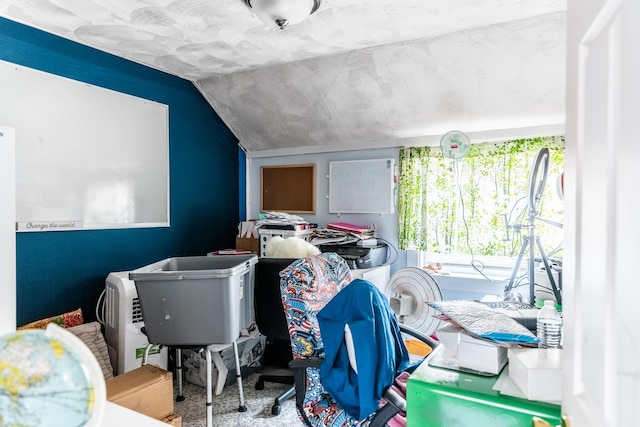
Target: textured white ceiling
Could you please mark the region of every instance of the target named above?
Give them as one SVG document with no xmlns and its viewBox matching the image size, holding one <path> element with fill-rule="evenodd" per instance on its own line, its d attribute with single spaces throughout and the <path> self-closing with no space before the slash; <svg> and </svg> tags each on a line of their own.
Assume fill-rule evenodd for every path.
<svg viewBox="0 0 640 427">
<path fill-rule="evenodd" d="M 283 30 L 266 26 L 239 0 L 0 0 L 0 16 L 11 19 L 193 81 L 248 151 L 303 147 L 341 146 L 367 146 L 382 141 L 406 139 L 445 132 L 451 128 L 477 131 L 563 122 L 564 118 L 564 92 L 565 0 L 366 0 L 324 0 L 319 10 L 308 19 Z"/>
</svg>

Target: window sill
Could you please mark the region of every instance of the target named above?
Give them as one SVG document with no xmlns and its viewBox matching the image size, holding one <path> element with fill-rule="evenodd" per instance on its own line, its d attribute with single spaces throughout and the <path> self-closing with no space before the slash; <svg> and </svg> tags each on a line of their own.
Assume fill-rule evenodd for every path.
<svg viewBox="0 0 640 427">
<path fill-rule="evenodd" d="M 407 251 L 407 267 L 415 267 L 422 268 L 429 264 L 438 262 L 442 264 L 440 273 L 429 271 L 432 275 L 442 290 L 444 299 L 481 299 L 487 295 L 501 298 L 504 294 L 504 289 L 510 279 L 516 259 L 486 257 L 482 259 L 483 269 L 481 274 L 471 266 L 471 257 L 462 255 L 433 255 L 418 251 Z M 527 271 L 521 264 L 519 275 Z"/>
<path fill-rule="evenodd" d="M 454 274 L 443 274 L 433 273 L 432 275 L 441 289 L 445 300 L 458 299 L 470 299 L 479 300 L 487 296 L 497 297 L 501 298 L 504 294 L 504 289 L 509 279 L 497 280 L 488 280 L 477 273 L 473 274 L 456 273 Z"/>
<path fill-rule="evenodd" d="M 439 263 L 443 272 L 462 277 L 467 276 L 472 277 L 477 276 L 486 279 L 485 275 L 492 280 L 509 280 L 512 274 L 516 261 L 516 257 L 483 257 L 477 256 L 473 259 L 468 255 L 461 255 L 455 254 L 449 255 L 437 254 L 433 254 L 421 251 L 407 250 L 407 266 L 422 268 L 430 264 Z M 526 265 L 523 261 L 519 267 L 518 276 L 526 272 Z M 473 261 L 477 269 L 472 266 Z"/>
</svg>

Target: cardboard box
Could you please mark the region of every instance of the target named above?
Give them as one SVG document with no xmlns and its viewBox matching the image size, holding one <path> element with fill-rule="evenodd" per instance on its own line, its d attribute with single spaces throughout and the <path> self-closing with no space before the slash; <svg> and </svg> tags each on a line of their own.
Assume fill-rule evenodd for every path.
<svg viewBox="0 0 640 427">
<path fill-rule="evenodd" d="M 562 365 L 561 361 L 562 357 L 562 349 L 556 349 L 520 348 L 520 349 L 508 349 L 509 371 L 509 376 L 528 399 L 555 402 L 561 401 L 562 397 Z"/>
<path fill-rule="evenodd" d="M 236 250 L 247 250 L 252 252 L 259 255 L 260 245 L 260 241 L 258 238 L 254 238 L 236 237 Z"/>
<path fill-rule="evenodd" d="M 436 331 L 436 334 L 441 343 L 454 354 L 460 367 L 498 375 L 506 364 L 508 359 L 507 352 L 507 348 L 487 341 L 475 338 L 467 334 L 464 329 L 450 324 L 448 324 Z"/>
<path fill-rule="evenodd" d="M 115 377 L 106 381 L 107 400 L 156 419 L 162 419 L 173 412 L 173 378 L 171 373 L 153 365 L 144 365 L 136 369 Z"/>
<path fill-rule="evenodd" d="M 182 427 L 182 417 L 174 413 L 171 413 L 163 418 L 161 421 L 172 426 L 177 427 Z"/>
</svg>

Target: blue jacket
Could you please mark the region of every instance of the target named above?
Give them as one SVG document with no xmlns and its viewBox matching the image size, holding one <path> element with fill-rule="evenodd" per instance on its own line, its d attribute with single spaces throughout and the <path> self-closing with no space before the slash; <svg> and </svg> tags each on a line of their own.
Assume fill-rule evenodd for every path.
<svg viewBox="0 0 640 427">
<path fill-rule="evenodd" d="M 325 359 L 320 367 L 320 381 L 325 389 L 347 413 L 358 420 L 362 420 L 378 409 L 379 403 L 385 389 L 392 384 L 397 374 L 408 367 L 409 357 L 394 314 L 385 296 L 372 283 L 360 279 L 356 279 L 339 292 L 317 315 L 325 353 Z M 344 328 L 345 324 L 349 324 L 356 351 L 357 374 L 349 365 Z"/>
</svg>

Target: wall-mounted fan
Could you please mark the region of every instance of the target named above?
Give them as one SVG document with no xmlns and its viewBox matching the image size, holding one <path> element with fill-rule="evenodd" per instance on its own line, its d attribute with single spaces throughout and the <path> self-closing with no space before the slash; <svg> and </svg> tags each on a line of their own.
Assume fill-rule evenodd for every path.
<svg viewBox="0 0 640 427">
<path fill-rule="evenodd" d="M 446 133 L 441 139 L 440 144 L 442 152 L 444 156 L 453 159 L 460 159 L 467 155 L 471 147 L 471 142 L 467 135 L 460 131 L 454 130 Z"/>
<path fill-rule="evenodd" d="M 443 300 L 441 289 L 435 279 L 423 269 L 410 267 L 399 270 L 392 276 L 387 285 L 384 292 L 389 299 L 391 307 L 399 318 L 400 322 L 427 335 L 431 335 L 437 328 L 440 321 L 433 317 L 437 312 L 426 303 Z"/>
</svg>

